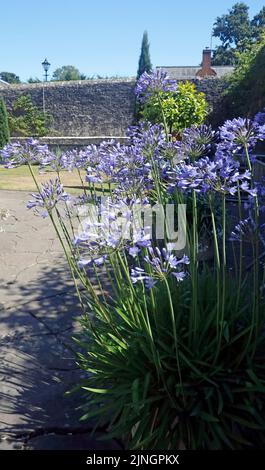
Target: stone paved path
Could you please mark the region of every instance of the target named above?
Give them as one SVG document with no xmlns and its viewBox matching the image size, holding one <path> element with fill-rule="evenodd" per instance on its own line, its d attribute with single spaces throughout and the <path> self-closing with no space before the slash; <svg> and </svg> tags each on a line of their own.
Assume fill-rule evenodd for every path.
<svg viewBox="0 0 265 470">
<path fill-rule="evenodd" d="M 0 220 L 0 449 L 20 448 L 25 449 L 96 449 L 120 448 L 116 441 L 104 444 L 89 437 L 89 425 L 79 423 L 80 412 L 75 409 L 81 403 L 76 394 L 65 398 L 64 393 L 77 383 L 81 376 L 69 347 L 74 333 L 78 332 L 79 324 L 77 320 L 80 312 L 72 284 L 62 252 L 49 221 L 36 216 L 24 206 L 30 197 L 26 192 L 0 191 L 0 209 L 9 210 L 9 217 L 5 220 Z"/>
</svg>

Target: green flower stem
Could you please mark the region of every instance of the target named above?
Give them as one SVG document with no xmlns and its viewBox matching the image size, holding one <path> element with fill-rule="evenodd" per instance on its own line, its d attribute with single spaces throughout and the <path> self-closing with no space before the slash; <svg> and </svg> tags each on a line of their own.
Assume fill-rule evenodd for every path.
<svg viewBox="0 0 265 470">
<path fill-rule="evenodd" d="M 72 235 L 74 238 L 74 228 L 72 223 L 72 219 L 67 202 L 65 200 L 64 202 L 65 209 L 67 213 L 67 214 L 71 229 Z M 59 168 L 59 166 L 56 170 L 57 176 L 60 183 L 61 185 L 62 183 Z"/>
<path fill-rule="evenodd" d="M 70 258 L 58 228 L 51 211 L 49 207 L 47 207 L 46 202 L 43 197 L 43 201 L 46 209 L 48 213 L 50 219 L 53 225 L 59 240 L 64 252 L 69 266 L 71 271 L 78 297 L 82 307 L 82 309 L 84 309 L 84 305 L 83 303 L 81 294 L 77 284 L 76 279 L 75 273 L 78 271 L 72 259 Z M 33 170 L 29 161 L 27 161 L 27 164 L 32 177 L 38 191 L 41 196 L 41 190 L 33 171 Z M 87 288 L 87 279 L 84 283 L 84 279 L 82 283 L 85 288 Z M 78 276 L 81 281 L 82 281 L 82 276 Z"/>
<path fill-rule="evenodd" d="M 166 136 L 166 141 L 169 142 L 169 135 L 168 128 L 167 124 L 166 119 L 163 108 L 161 97 L 159 93 L 157 93 L 158 100 L 161 111 L 163 123 L 164 128 Z"/>
<path fill-rule="evenodd" d="M 198 319 L 197 317 L 198 313 L 197 305 L 198 301 L 198 225 L 197 206 L 197 202 L 196 193 L 193 189 L 192 196 L 193 227 L 192 246 L 192 264 L 191 268 L 192 272 L 192 311 L 191 338 L 196 336 Z"/>
<path fill-rule="evenodd" d="M 77 169 L 80 181 L 85 194 L 85 196 L 87 196 L 86 187 L 85 187 L 83 179 L 81 173 L 80 169 L 79 168 Z"/>
<path fill-rule="evenodd" d="M 238 310 L 241 292 L 242 279 L 243 265 L 243 242 L 241 234 L 240 235 L 240 242 L 239 251 L 240 249 L 239 256 L 239 262 L 238 283 L 237 296 L 236 305 L 236 311 Z M 242 204 L 240 188 L 239 183 L 237 184 L 238 204 L 239 214 L 239 218 L 240 222 L 243 219 Z"/>
<path fill-rule="evenodd" d="M 219 332 L 220 310 L 220 301 L 221 297 L 220 288 L 220 283 L 221 279 L 220 272 L 221 265 L 220 262 L 220 258 L 217 233 L 215 218 L 213 209 L 212 204 L 212 197 L 211 195 L 209 199 L 210 203 L 210 207 L 212 223 L 213 235 L 214 239 L 215 253 L 215 259 L 217 271 L 216 275 L 217 289 L 217 295 L 216 316 L 216 320 L 217 338 L 217 342 L 219 338 Z"/>
<path fill-rule="evenodd" d="M 255 337 L 254 341 L 253 356 L 256 350 L 257 344 L 257 339 L 259 327 L 259 308 L 260 300 L 259 277 L 259 226 L 260 222 L 259 209 L 259 204 L 257 196 L 254 196 L 254 201 L 255 223 L 255 238 L 253 248 L 253 263 L 254 267 L 253 272 L 253 304 L 252 317 L 255 324 Z M 251 187 L 254 188 L 254 176 L 253 169 L 251 163 L 248 148 L 246 143 L 244 147 L 246 156 L 248 168 L 251 174 Z"/>
<path fill-rule="evenodd" d="M 248 170 L 249 170 L 253 178 L 253 171 L 251 162 L 249 153 L 247 144 L 245 144 L 244 147 L 245 152 L 246 156 Z"/>
<path fill-rule="evenodd" d="M 226 262 L 227 264 L 226 257 L 226 195 L 222 193 L 222 299 L 221 316 L 219 320 L 219 338 L 217 350 L 217 356 L 220 351 L 221 347 L 223 331 L 224 319 L 225 315 L 226 295 Z"/>
<path fill-rule="evenodd" d="M 185 398 L 184 394 L 182 377 L 180 364 L 179 355 L 178 345 L 177 330 L 175 318 L 174 306 L 173 305 L 171 293 L 167 278 L 166 279 L 166 276 L 164 280 L 168 296 L 172 325 L 173 334 L 175 349 L 177 365 L 178 373 L 179 377 L 180 385 L 182 391 L 183 401 L 185 405 Z"/>
</svg>

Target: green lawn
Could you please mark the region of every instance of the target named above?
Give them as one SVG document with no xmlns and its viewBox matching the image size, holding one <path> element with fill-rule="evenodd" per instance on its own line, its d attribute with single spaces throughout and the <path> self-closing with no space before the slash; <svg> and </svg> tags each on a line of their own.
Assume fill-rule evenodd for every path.
<svg viewBox="0 0 265 470">
<path fill-rule="evenodd" d="M 17 190 L 36 191 L 36 188 L 34 182 L 27 166 L 26 165 L 11 169 L 7 169 L 0 166 L 0 189 L 9 190 Z M 67 191 L 74 193 L 78 193 L 80 190 L 81 182 L 76 170 L 72 172 L 64 171 L 63 170 L 60 174 L 61 179 L 64 186 Z M 52 178 L 52 179 L 56 178 L 56 173 L 52 171 L 48 171 L 40 174 L 38 168 L 33 166 L 33 170 L 37 180 L 39 183 L 43 183 L 47 181 Z M 85 177 L 85 172 L 83 172 L 82 177 Z M 107 184 L 106 186 L 106 192 L 107 190 Z M 100 191 L 100 188 L 97 189 Z"/>
</svg>

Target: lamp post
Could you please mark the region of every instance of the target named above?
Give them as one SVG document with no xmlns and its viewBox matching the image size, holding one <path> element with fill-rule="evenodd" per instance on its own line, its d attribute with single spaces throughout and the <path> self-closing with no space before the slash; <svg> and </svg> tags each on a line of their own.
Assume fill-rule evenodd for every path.
<svg viewBox="0 0 265 470">
<path fill-rule="evenodd" d="M 46 57 L 45 59 L 42 63 L 42 64 L 44 71 L 44 76 L 46 83 L 48 80 L 48 71 L 51 64 L 48 61 Z"/>
<path fill-rule="evenodd" d="M 46 57 L 45 59 L 42 63 L 42 64 L 44 71 L 43 89 L 43 112 L 45 116 L 45 92 L 44 83 L 48 81 L 48 71 L 51 64 L 48 61 Z"/>
</svg>

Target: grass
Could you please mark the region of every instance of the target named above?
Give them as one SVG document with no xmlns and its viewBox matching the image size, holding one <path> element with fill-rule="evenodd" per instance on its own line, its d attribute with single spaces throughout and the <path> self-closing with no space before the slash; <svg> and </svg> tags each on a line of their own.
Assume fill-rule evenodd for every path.
<svg viewBox="0 0 265 470">
<path fill-rule="evenodd" d="M 0 167 L 0 190 L 11 190 L 36 191 L 36 188 L 34 182 L 27 166 L 24 165 L 19 167 L 11 169 Z M 82 189 L 80 188 L 81 184 L 80 179 L 76 170 L 72 172 L 64 171 L 60 172 L 60 176 L 65 189 L 72 193 L 77 193 Z M 34 165 L 33 170 L 37 180 L 39 183 L 43 183 L 47 181 L 52 178 L 52 179 L 56 178 L 56 173 L 53 171 L 46 171 L 43 173 L 39 173 L 38 167 Z M 85 172 L 83 172 L 82 177 L 85 177 Z M 107 184 L 106 189 L 107 191 Z"/>
</svg>

